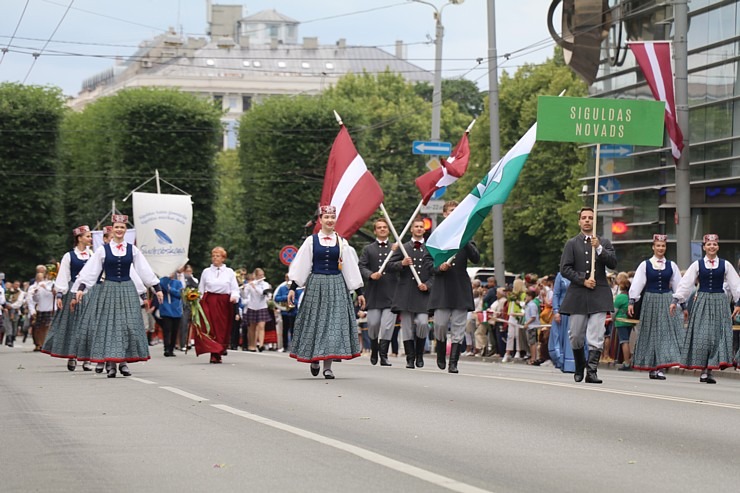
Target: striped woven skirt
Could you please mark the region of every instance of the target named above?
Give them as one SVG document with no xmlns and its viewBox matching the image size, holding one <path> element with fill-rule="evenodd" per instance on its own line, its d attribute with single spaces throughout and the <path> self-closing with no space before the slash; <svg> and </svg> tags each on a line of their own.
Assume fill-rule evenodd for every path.
<svg viewBox="0 0 740 493">
<path fill-rule="evenodd" d="M 672 299 L 672 293 L 655 293 L 645 292 L 640 317 L 640 326 L 633 359 L 633 368 L 645 371 L 653 371 L 664 368 L 678 366 L 681 359 L 681 347 L 684 335 L 683 320 L 683 314 L 679 308 L 674 315 L 670 316 L 669 309 Z"/>
<path fill-rule="evenodd" d="M 357 325 L 353 302 L 342 275 L 310 274 L 295 322 L 291 356 L 301 362 L 314 362 L 330 359 L 352 359 L 360 356 L 361 351 L 357 334 Z"/>
<path fill-rule="evenodd" d="M 732 366 L 732 327 L 730 305 L 727 296 L 723 293 L 715 293 L 699 292 L 691 310 L 688 327 L 681 354 L 681 367 L 688 369 L 722 369 Z"/>
<path fill-rule="evenodd" d="M 42 352 L 54 357 L 67 359 L 76 357 L 78 330 L 78 324 L 80 315 L 84 308 L 85 298 L 80 304 L 76 305 L 74 311 L 71 310 L 70 305 L 71 300 L 74 299 L 74 293 L 68 292 L 62 298 L 63 306 L 62 310 L 57 310 L 54 315 L 52 322 L 50 331 L 42 348 Z"/>
<path fill-rule="evenodd" d="M 86 296 L 92 295 L 81 315 L 80 326 L 81 328 L 77 354 L 77 360 L 97 362 L 129 362 L 144 361 L 150 359 L 148 343 L 141 310 L 140 299 L 132 281 L 117 282 L 105 281 Z"/>
</svg>

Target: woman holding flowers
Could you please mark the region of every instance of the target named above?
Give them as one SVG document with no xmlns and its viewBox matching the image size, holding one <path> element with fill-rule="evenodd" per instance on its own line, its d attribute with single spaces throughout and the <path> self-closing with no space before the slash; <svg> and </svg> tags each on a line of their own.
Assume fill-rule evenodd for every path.
<svg viewBox="0 0 740 493">
<path fill-rule="evenodd" d="M 359 357 L 361 352 L 357 335 L 357 326 L 353 302 L 350 291 L 356 291 L 360 308 L 365 309 L 365 299 L 362 293 L 363 283 L 355 250 L 335 232 L 336 210 L 333 205 L 320 206 L 318 219 L 321 225 L 319 233 L 306 238 L 290 266 L 289 277 L 291 284 L 287 300 L 289 306 L 295 302 L 295 291 L 298 286 L 306 287 L 295 323 L 290 356 L 301 362 L 310 363 L 311 374 L 317 376 L 320 370 L 319 362 L 323 361 L 323 374 L 326 379 L 333 379 L 334 375 L 331 369 L 332 361 Z"/>
<path fill-rule="evenodd" d="M 224 248 L 218 246 L 212 249 L 212 265 L 204 270 L 200 279 L 199 290 L 202 296 L 200 305 L 205 316 L 204 324 L 208 326 L 206 337 L 195 337 L 196 354 L 201 354 L 205 352 L 211 352 L 210 363 L 216 364 L 222 363 L 222 355 L 226 355 L 226 348 L 229 342 L 234 310 L 233 304 L 238 303 L 240 296 L 239 288 L 234 271 L 230 268 L 226 267 L 224 263 L 228 255 Z"/>
</svg>

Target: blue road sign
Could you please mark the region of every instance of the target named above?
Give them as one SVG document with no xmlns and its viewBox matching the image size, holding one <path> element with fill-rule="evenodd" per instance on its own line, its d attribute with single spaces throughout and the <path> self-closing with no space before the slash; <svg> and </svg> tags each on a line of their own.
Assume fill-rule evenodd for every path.
<svg viewBox="0 0 740 493">
<path fill-rule="evenodd" d="M 621 193 L 621 185 L 618 179 L 611 177 L 608 178 L 603 178 L 599 180 L 600 193 L 609 192 L 615 192 L 613 193 L 608 193 L 600 196 L 603 203 L 613 203 L 619 200 Z"/>
<path fill-rule="evenodd" d="M 412 148 L 413 154 L 430 155 L 450 155 L 452 151 L 452 144 L 449 142 L 418 141 L 417 141 L 413 141 Z"/>
<path fill-rule="evenodd" d="M 446 190 L 446 187 L 441 187 L 441 188 L 435 191 L 432 196 L 432 199 L 438 199 L 443 196 Z"/>
<path fill-rule="evenodd" d="M 634 146 L 630 145 L 622 144 L 602 144 L 601 147 L 600 154 L 601 158 L 606 159 L 617 159 L 630 157 L 630 156 L 634 151 Z M 595 157 L 596 147 L 592 147 L 592 152 Z"/>
</svg>

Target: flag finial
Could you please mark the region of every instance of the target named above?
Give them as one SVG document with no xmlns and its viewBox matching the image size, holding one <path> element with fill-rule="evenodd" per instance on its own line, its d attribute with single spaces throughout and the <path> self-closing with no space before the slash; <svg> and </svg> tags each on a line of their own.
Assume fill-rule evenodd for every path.
<svg viewBox="0 0 740 493">
<path fill-rule="evenodd" d="M 465 132 L 469 134 L 473 127 L 476 122 L 477 119 L 472 119 L 474 120 L 470 123 Z"/>
<path fill-rule="evenodd" d="M 337 121 L 340 126 L 343 125 L 343 122 L 340 116 L 336 111 L 337 110 L 333 110 L 334 115 Z"/>
</svg>

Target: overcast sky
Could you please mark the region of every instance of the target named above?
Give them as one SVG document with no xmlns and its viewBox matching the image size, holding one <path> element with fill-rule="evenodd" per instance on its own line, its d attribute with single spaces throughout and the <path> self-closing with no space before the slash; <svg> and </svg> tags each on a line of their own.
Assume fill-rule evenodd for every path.
<svg viewBox="0 0 740 493">
<path fill-rule="evenodd" d="M 72 7 L 67 11 L 70 0 L 3 0 L 0 18 L 0 47 L 9 48 L 0 65 L 0 80 L 60 86 L 66 95 L 77 95 L 83 80 L 113 65 L 113 57 L 130 55 L 138 44 L 174 26 L 192 36 L 204 36 L 206 28 L 206 0 L 72 0 Z M 272 8 L 301 22 L 298 37 L 317 36 L 321 44 L 331 44 L 344 37 L 349 45 L 365 45 L 380 46 L 393 53 L 396 39 L 408 43 L 407 56 L 413 63 L 431 70 L 434 65 L 434 46 L 427 41 L 434 36 L 433 7 L 405 0 L 259 0 L 244 2 L 222 0 L 215 3 L 244 5 L 246 16 Z M 488 87 L 487 0 L 465 0 L 461 5 L 449 5 L 443 10 L 442 21 L 445 27 L 443 77 L 450 78 L 463 76 L 476 81 L 482 90 Z M 499 66 L 513 71 L 524 62 L 539 63 L 552 54 L 554 44 L 547 33 L 546 16 L 549 0 L 496 0 L 496 22 Z M 18 52 L 40 51 L 53 33 L 53 37 L 34 65 L 32 55 Z M 428 0 L 439 7 L 447 3 L 442 0 Z M 508 62 L 503 56 L 512 53 Z"/>
</svg>

